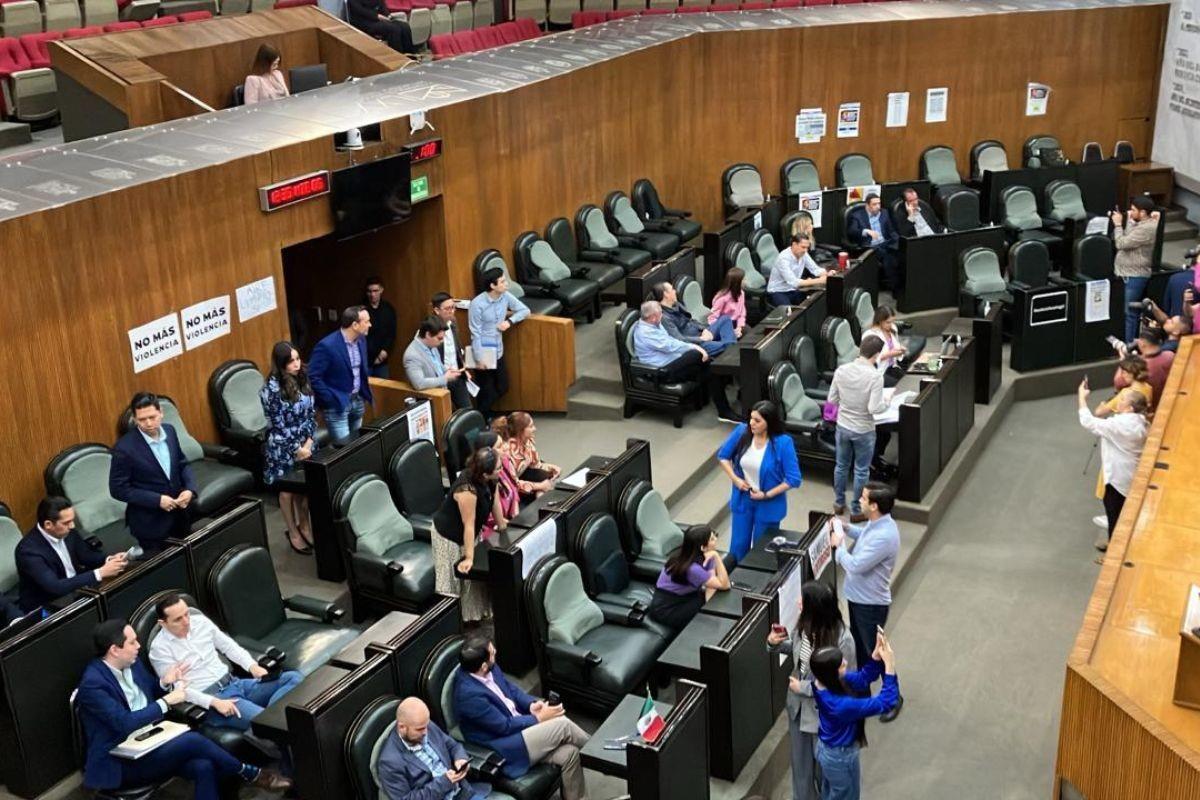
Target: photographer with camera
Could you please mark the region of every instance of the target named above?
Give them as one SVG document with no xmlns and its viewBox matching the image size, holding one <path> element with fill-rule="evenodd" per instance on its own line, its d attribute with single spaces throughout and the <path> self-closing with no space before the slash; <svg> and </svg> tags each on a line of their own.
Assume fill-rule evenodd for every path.
<svg viewBox="0 0 1200 800">
<path fill-rule="evenodd" d="M 1137 336 L 1141 313 L 1131 306 L 1144 298 L 1151 271 L 1159 217 L 1152 200 L 1147 196 L 1139 196 L 1132 199 L 1128 211 L 1128 220 L 1116 208 L 1109 214 L 1113 225 L 1113 240 L 1117 251 L 1114 262 L 1115 274 L 1125 283 L 1125 302 L 1127 307 L 1125 323 L 1125 341 L 1130 342 Z"/>
<path fill-rule="evenodd" d="M 1138 337 L 1131 346 L 1127 346 L 1111 337 L 1110 338 L 1119 358 L 1124 359 L 1131 354 L 1140 356 L 1144 360 L 1147 372 L 1146 381 L 1153 390 L 1152 403 L 1157 403 L 1162 394 L 1175 354 L 1163 348 L 1167 338 L 1161 329 L 1147 326 L 1143 326 Z M 1114 376 L 1114 388 L 1119 390 L 1128 388 L 1130 384 L 1122 379 L 1121 370 L 1119 366 Z"/>
<path fill-rule="evenodd" d="M 1131 303 L 1131 308 L 1136 307 L 1141 313 L 1146 324 L 1159 328 L 1167 338 L 1161 349 L 1173 352 L 1177 350 L 1179 341 L 1182 336 L 1190 335 L 1193 329 L 1193 320 L 1191 314 L 1183 314 L 1169 315 L 1151 299 L 1147 298 L 1139 303 Z"/>
</svg>

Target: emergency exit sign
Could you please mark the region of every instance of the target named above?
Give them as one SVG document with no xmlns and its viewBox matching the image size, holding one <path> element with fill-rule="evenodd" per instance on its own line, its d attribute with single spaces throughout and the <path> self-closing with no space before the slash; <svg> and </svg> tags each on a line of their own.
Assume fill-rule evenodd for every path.
<svg viewBox="0 0 1200 800">
<path fill-rule="evenodd" d="M 410 198 L 412 202 L 419 201 L 425 199 L 429 196 L 429 183 L 428 176 L 423 176 L 412 179 L 410 183 Z"/>
</svg>

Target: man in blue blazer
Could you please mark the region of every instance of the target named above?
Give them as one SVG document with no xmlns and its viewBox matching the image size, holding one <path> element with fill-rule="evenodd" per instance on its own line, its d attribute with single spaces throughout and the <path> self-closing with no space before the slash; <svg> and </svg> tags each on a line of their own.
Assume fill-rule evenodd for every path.
<svg viewBox="0 0 1200 800">
<path fill-rule="evenodd" d="M 396 714 L 396 723 L 381 749 L 376 771 L 382 790 L 389 800 L 482 800 L 490 795 L 485 787 L 475 787 L 466 780 L 469 758 L 463 746 L 448 735 L 430 719 L 428 707 L 418 697 L 408 697 L 399 704 Z"/>
<path fill-rule="evenodd" d="M 127 565 L 125 552 L 106 557 L 86 543 L 75 529 L 75 512 L 67 498 L 51 496 L 40 501 L 37 511 L 37 524 L 22 539 L 15 548 L 15 563 L 19 578 L 21 607 L 26 612 L 32 611 L 57 598 L 68 595 L 84 587 L 98 584 L 101 580 L 120 574 Z"/>
<path fill-rule="evenodd" d="M 120 438 L 114 447 L 109 479 L 109 490 L 112 497 L 127 504 L 126 519 L 128 527 L 148 556 L 163 550 L 168 536 L 186 537 L 190 531 L 190 518 L 187 510 L 197 494 L 197 487 L 173 426 L 164 423 L 158 396 L 141 391 L 131 400 L 131 411 L 136 425 Z"/>
<path fill-rule="evenodd" d="M 494 750 L 506 760 L 501 771 L 508 778 L 517 778 L 525 774 L 531 766 L 544 761 L 559 766 L 562 772 L 562 793 L 564 800 L 586 800 L 586 791 L 579 752 L 589 739 L 586 733 L 566 717 L 561 704 L 553 705 L 536 700 L 509 681 L 495 663 L 496 651 L 492 641 L 477 635 L 465 639 L 460 652 L 460 668 L 454 677 L 453 702 L 463 736 L 466 740 Z"/>
<path fill-rule="evenodd" d="M 86 666 L 74 698 L 85 739 L 84 785 L 93 789 L 112 789 L 158 783 L 176 775 L 193 781 L 195 800 L 219 800 L 219 779 L 235 775 L 264 789 L 285 790 L 291 787 L 291 781 L 274 772 L 245 764 L 199 733 L 188 731 L 134 760 L 115 757 L 109 752 L 140 728 L 160 722 L 170 706 L 184 701 L 186 668 L 176 667 L 164 676 L 164 682 L 173 687 L 168 691 L 154 679 L 139 659 L 140 644 L 132 627 L 123 619 L 111 619 L 97 625 L 92 634 L 97 657 Z"/>
<path fill-rule="evenodd" d="M 313 389 L 317 407 L 321 410 L 332 440 L 339 445 L 346 442 L 360 429 L 366 403 L 373 402 L 369 382 L 369 369 L 366 336 L 371 326 L 370 315 L 364 306 L 350 306 L 342 312 L 339 330 L 322 338 L 313 349 L 308 363 L 308 376 Z"/>
<path fill-rule="evenodd" d="M 889 215 L 883 212 L 880 197 L 875 194 L 868 194 L 863 205 L 851 210 L 848 217 L 846 239 L 854 245 L 875 250 L 880 260 L 882 272 L 881 281 L 884 287 L 892 291 L 898 291 L 903 282 L 899 267 L 898 252 L 899 236 Z"/>
</svg>

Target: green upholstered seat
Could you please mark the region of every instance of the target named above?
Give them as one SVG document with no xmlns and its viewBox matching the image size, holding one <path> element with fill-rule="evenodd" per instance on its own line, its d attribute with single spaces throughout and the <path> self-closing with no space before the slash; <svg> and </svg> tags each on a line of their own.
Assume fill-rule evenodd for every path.
<svg viewBox="0 0 1200 800">
<path fill-rule="evenodd" d="M 611 286 L 624 278 L 626 271 L 621 265 L 610 262 L 607 254 L 585 257 L 580 253 L 579 244 L 567 218 L 559 217 L 548 222 L 543 237 L 557 256 L 562 261 L 573 271 L 581 271 L 588 279 L 599 283 L 602 289 Z"/>
<path fill-rule="evenodd" d="M 351 542 L 350 568 L 356 588 L 374 591 L 403 602 L 409 607 L 419 607 L 432 597 L 434 590 L 434 570 L 431 544 L 415 538 L 412 524 L 396 509 L 388 485 L 377 476 L 361 475 L 350 479 L 338 492 L 335 501 L 338 517 L 345 520 Z M 398 572 L 394 571 L 396 566 L 403 568 Z"/>
<path fill-rule="evenodd" d="M 579 568 L 573 563 L 567 563 L 553 573 L 547 583 L 545 597 L 545 612 L 547 620 L 549 640 L 573 645 L 588 632 L 604 624 L 603 611 L 585 593 Z"/>
<path fill-rule="evenodd" d="M 960 257 L 963 291 L 973 296 L 985 299 L 1002 299 L 1006 296 L 1011 300 L 1006 284 L 1001 273 L 999 258 L 995 251 L 988 248 L 977 247 L 965 251 Z"/>
<path fill-rule="evenodd" d="M 951 148 L 944 146 L 933 146 L 924 151 L 921 158 L 924 177 L 929 180 L 934 188 L 961 184 L 962 180 L 958 171 L 954 152 Z"/>
<path fill-rule="evenodd" d="M 571 560 L 579 565 L 586 593 L 598 601 L 624 607 L 639 605 L 645 609 L 649 606 L 653 593 L 653 585 L 631 580 L 627 556 L 621 545 L 617 523 L 610 513 L 589 515 L 568 545 Z"/>
<path fill-rule="evenodd" d="M 260 399 L 260 392 L 265 382 L 261 374 L 251 370 L 243 370 L 235 373 L 226 380 L 222 394 L 223 401 L 233 424 L 243 430 L 256 431 L 264 430 L 268 425 Z"/>
<path fill-rule="evenodd" d="M 980 208 L 979 193 L 964 188 L 950 192 L 942 199 L 946 226 L 951 231 L 961 231 L 972 230 L 980 227 Z"/>
<path fill-rule="evenodd" d="M 537 270 L 539 278 L 545 282 L 556 282 L 571 279 L 571 271 L 568 265 L 560 259 L 547 242 L 539 239 L 531 244 L 529 248 L 529 257 L 531 262 Z"/>
<path fill-rule="evenodd" d="M 638 216 L 626 195 L 618 191 L 610 194 L 605 201 L 605 208 L 610 226 L 614 228 L 619 237 L 633 237 L 637 240 L 635 245 L 628 241 L 623 241 L 628 246 L 635 246 L 651 253 L 656 260 L 663 260 L 669 257 L 679 249 L 680 237 L 673 233 L 649 229 Z"/>
<path fill-rule="evenodd" d="M 1051 262 L 1048 249 L 1043 243 L 1035 241 L 1018 241 L 1009 249 L 1008 260 L 1010 281 L 1032 287 L 1043 287 L 1050 283 Z"/>
<path fill-rule="evenodd" d="M 744 273 L 743 282 L 743 288 L 746 292 L 760 294 L 765 292 L 767 281 L 765 277 L 755 265 L 750 251 L 746 246 L 739 243 L 732 243 L 727 250 L 727 260 L 730 261 L 730 266 L 742 269 Z"/>
<path fill-rule="evenodd" d="M 621 267 L 626 274 L 650 263 L 652 256 L 648 250 L 622 246 L 616 235 L 609 230 L 602 210 L 594 205 L 590 205 L 582 207 L 576 216 L 576 233 L 583 250 L 606 251 L 610 260 Z"/>
<path fill-rule="evenodd" d="M 525 289 L 513 277 L 503 257 L 496 250 L 490 250 L 478 257 L 475 266 L 477 276 L 481 276 L 489 270 L 495 268 L 501 269 L 508 283 L 508 291 L 515 297 L 519 299 L 529 307 L 532 313 L 548 315 L 555 315 L 562 312 L 563 306 L 561 302 L 553 298 L 527 297 Z M 484 287 L 480 287 L 480 291 L 485 291 Z"/>
<path fill-rule="evenodd" d="M 994 172 L 1006 171 L 1009 169 L 1006 150 L 1002 142 L 994 140 L 985 140 L 975 144 L 971 150 L 971 170 L 972 178 L 977 181 L 983 181 L 984 173 L 989 171 Z"/>
<path fill-rule="evenodd" d="M 678 279 L 675 285 L 677 293 L 693 318 L 702 324 L 706 321 L 711 309 L 704 303 L 700 283 L 693 278 L 685 275 Z"/>
<path fill-rule="evenodd" d="M 1056 180 L 1049 183 L 1045 189 L 1046 204 L 1048 209 L 1048 216 L 1052 219 L 1063 222 L 1069 219 L 1082 223 L 1088 219 L 1088 213 L 1084 205 L 1080 189 L 1076 182 L 1065 180 Z"/>
<path fill-rule="evenodd" d="M 636 511 L 636 522 L 642 543 L 641 551 L 643 555 L 662 560 L 681 545 L 683 540 L 683 530 L 672 520 L 662 495 L 656 490 L 652 489 L 642 497 Z"/>
<path fill-rule="evenodd" d="M 866 155 L 859 153 L 850 153 L 838 158 L 835 169 L 839 187 L 845 187 L 871 185 L 875 184 L 872 163 Z"/>
<path fill-rule="evenodd" d="M 765 200 L 761 177 L 756 167 L 748 165 L 742 165 L 728 173 L 727 180 L 727 196 L 731 204 L 740 208 L 764 205 Z"/>
<path fill-rule="evenodd" d="M 781 169 L 781 184 L 784 194 L 793 195 L 821 190 L 821 184 L 818 171 L 814 162 L 807 158 L 794 158 L 784 163 Z"/>
<path fill-rule="evenodd" d="M 682 242 L 688 242 L 702 234 L 702 225 L 687 218 L 688 212 L 681 210 L 668 208 L 662 203 L 652 182 L 645 178 L 639 178 L 632 187 L 632 201 L 636 212 L 646 220 L 660 223 L 668 231 L 676 234 Z"/>
<path fill-rule="evenodd" d="M 789 363 L 781 362 L 780 366 L 779 403 L 786 422 L 793 423 L 812 423 L 822 421 L 822 410 L 820 404 L 806 394 L 802 380 Z"/>
<path fill-rule="evenodd" d="M 748 244 L 757 259 L 758 270 L 765 280 L 769 282 L 771 272 L 780 253 L 771 234 L 764 228 L 760 228 L 752 233 L 748 240 Z"/>
<path fill-rule="evenodd" d="M 21 531 L 14 520 L 7 516 L 0 516 L 0 593 L 6 594 L 16 589 L 19 580 L 15 562 L 15 549 L 22 537 Z"/>
</svg>

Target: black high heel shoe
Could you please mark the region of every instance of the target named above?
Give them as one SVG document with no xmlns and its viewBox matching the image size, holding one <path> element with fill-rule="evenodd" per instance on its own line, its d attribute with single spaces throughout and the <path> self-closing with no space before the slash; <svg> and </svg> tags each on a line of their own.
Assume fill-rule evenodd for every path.
<svg viewBox="0 0 1200 800">
<path fill-rule="evenodd" d="M 298 554 L 306 556 L 312 555 L 314 551 L 311 547 L 306 546 L 302 548 L 298 548 L 293 542 L 287 530 L 285 528 L 285 538 L 290 548 Z"/>
</svg>

